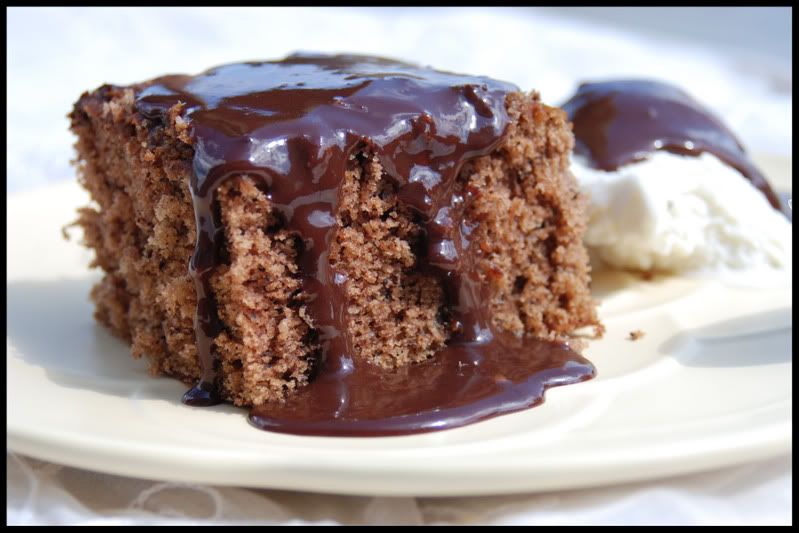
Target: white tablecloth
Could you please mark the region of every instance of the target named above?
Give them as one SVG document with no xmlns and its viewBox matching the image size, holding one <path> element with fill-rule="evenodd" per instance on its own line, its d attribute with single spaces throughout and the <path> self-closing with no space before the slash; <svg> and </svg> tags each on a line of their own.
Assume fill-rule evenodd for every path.
<svg viewBox="0 0 799 533">
<path fill-rule="evenodd" d="M 653 77 L 679 84 L 724 117 L 751 150 L 786 155 L 791 154 L 791 75 L 739 58 L 721 57 L 683 43 L 657 41 L 558 19 L 535 10 L 407 9 L 229 9 L 110 10 L 15 8 L 8 10 L 8 132 L 8 191 L 18 190 L 75 177 L 68 162 L 73 156 L 66 114 L 81 92 L 106 82 L 126 84 L 173 72 L 193 73 L 224 62 L 276 58 L 296 50 L 368 53 L 406 59 L 449 70 L 488 75 L 513 82 L 525 89 L 537 88 L 546 102 L 557 104 L 566 99 L 580 80 L 616 77 Z M 39 523 L 141 524 L 150 523 L 317 523 L 366 524 L 473 523 L 496 524 L 785 524 L 791 521 L 791 469 L 789 457 L 686 477 L 596 489 L 529 495 L 443 499 L 350 497 L 176 484 L 109 476 L 7 454 L 8 522 L 20 524 Z"/>
<path fill-rule="evenodd" d="M 146 524 L 492 524 L 500 525 L 593 524 L 791 524 L 790 458 L 782 457 L 764 462 L 707 473 L 656 481 L 566 492 L 483 497 L 435 498 L 340 496 L 270 490 L 190 485 L 111 476 L 52 464 L 8 453 L 8 524 L 80 524 L 103 525 Z"/>
</svg>

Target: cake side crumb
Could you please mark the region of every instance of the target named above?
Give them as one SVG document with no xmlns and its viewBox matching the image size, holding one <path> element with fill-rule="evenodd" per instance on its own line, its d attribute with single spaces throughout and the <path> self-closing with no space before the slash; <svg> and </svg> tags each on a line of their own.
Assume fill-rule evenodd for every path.
<svg viewBox="0 0 799 533">
<path fill-rule="evenodd" d="M 471 209 L 471 218 L 479 223 L 475 231 L 482 255 L 480 263 L 495 294 L 491 305 L 496 324 L 509 331 L 565 341 L 569 332 L 584 326 L 597 326 L 596 332 L 601 336 L 602 330 L 589 289 L 590 271 L 587 253 L 582 243 L 586 220 L 586 199 L 579 191 L 576 181 L 568 168 L 573 139 L 564 111 L 541 104 L 537 93 L 508 95 L 508 110 L 512 120 L 506 140 L 493 156 L 476 159 L 469 165 L 474 173 L 468 185 L 478 193 Z"/>
</svg>

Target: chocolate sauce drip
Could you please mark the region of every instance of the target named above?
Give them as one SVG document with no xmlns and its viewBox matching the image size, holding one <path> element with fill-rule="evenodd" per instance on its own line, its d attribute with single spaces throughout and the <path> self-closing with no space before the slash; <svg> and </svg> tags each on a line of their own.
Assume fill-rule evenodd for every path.
<svg viewBox="0 0 799 533">
<path fill-rule="evenodd" d="M 283 214 L 287 228 L 303 240 L 299 261 L 303 289 L 321 346 L 321 371 L 315 380 L 283 404 L 268 404 L 254 408 L 250 421 L 260 428 L 293 433 L 335 435 L 401 434 L 452 427 L 541 403 L 545 388 L 584 380 L 594 376 L 593 366 L 565 345 L 536 339 L 519 339 L 494 330 L 487 309 L 487 294 L 468 239 L 472 229 L 463 218 L 470 196 L 458 192 L 457 177 L 465 160 L 490 153 L 501 143 L 509 122 L 505 108 L 505 96 L 517 87 L 483 77 L 465 77 L 380 58 L 357 56 L 293 55 L 282 61 L 226 65 L 194 77 L 170 76 L 157 79 L 138 96 L 137 108 L 146 118 L 161 119 L 176 104 L 183 103 L 182 115 L 189 121 L 195 151 L 191 189 L 196 217 L 197 241 L 190 265 L 198 296 L 195 331 L 202 372 L 201 381 L 183 397 L 189 405 L 209 405 L 219 401 L 213 340 L 221 330 L 209 278 L 219 263 L 224 230 L 214 211 L 215 189 L 228 177 L 245 174 L 261 182 L 273 206 Z M 373 152 L 397 187 L 399 200 L 418 214 L 425 229 L 427 247 L 418 267 L 442 278 L 456 330 L 447 347 L 432 360 L 391 373 L 357 359 L 347 334 L 346 273 L 337 271 L 327 259 L 336 228 L 339 191 L 350 158 L 364 149 Z"/>
<path fill-rule="evenodd" d="M 585 157 L 594 168 L 611 172 L 624 165 L 645 159 L 657 149 L 687 156 L 698 156 L 705 152 L 712 154 L 739 172 L 764 194 L 774 208 L 782 210 L 779 199 L 764 177 L 749 159 L 743 147 L 732 132 L 697 101 L 680 89 L 661 82 L 638 80 L 615 81 L 581 84 L 576 94 L 562 106 L 573 123 L 576 141 L 574 152 Z"/>
</svg>

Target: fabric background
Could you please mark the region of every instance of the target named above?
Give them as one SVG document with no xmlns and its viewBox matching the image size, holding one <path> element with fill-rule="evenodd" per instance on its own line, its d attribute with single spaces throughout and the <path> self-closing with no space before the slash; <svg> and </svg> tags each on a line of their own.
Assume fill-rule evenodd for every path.
<svg viewBox="0 0 799 533">
<path fill-rule="evenodd" d="M 7 521 L 11 524 L 78 524 L 101 525 L 192 524 L 416 524 L 574 525 L 754 524 L 759 525 L 791 523 L 790 459 L 782 458 L 719 471 L 650 482 L 565 492 L 506 496 L 443 498 L 415 498 L 340 496 L 268 490 L 191 485 L 142 480 L 95 473 L 7 454 L 8 480 Z"/>
<path fill-rule="evenodd" d="M 791 72 L 748 57 L 720 55 L 686 43 L 659 40 L 556 17 L 536 9 L 282 9 L 133 9 L 12 8 L 7 11 L 8 106 L 7 192 L 74 179 L 72 141 L 65 116 L 80 93 L 106 83 L 126 84 L 168 73 L 194 73 L 225 62 L 276 58 L 296 50 L 364 53 L 391 56 L 454 71 L 482 74 L 514 82 L 522 88 L 539 90 L 545 103 L 561 104 L 581 81 L 617 77 L 658 78 L 681 86 L 725 119 L 751 151 L 791 156 Z M 359 524 L 483 523 L 492 524 L 785 524 L 791 522 L 791 457 L 673 479 L 559 493 L 447 499 L 354 497 L 176 484 L 112 476 L 56 465 L 7 453 L 7 521 L 16 524 L 290 523 Z"/>
</svg>

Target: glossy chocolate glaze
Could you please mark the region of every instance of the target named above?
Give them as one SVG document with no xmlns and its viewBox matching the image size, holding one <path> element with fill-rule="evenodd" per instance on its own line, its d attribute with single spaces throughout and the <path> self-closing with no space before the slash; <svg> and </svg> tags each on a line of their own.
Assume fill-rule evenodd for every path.
<svg viewBox="0 0 799 533">
<path fill-rule="evenodd" d="M 594 367 L 565 346 L 498 333 L 490 342 L 466 342 L 452 343 L 425 363 L 409 365 L 390 373 L 369 364 L 361 364 L 355 372 L 345 373 L 328 372 L 290 398 L 285 405 L 266 405 L 254 408 L 250 416 L 253 425 L 267 430 L 294 434 L 336 436 L 384 436 L 426 432 L 461 426 L 490 417 L 536 406 L 543 401 L 545 388 L 582 381 L 594 376 Z"/>
<path fill-rule="evenodd" d="M 145 117 L 162 120 L 168 109 L 183 102 L 182 115 L 188 120 L 195 151 L 191 189 L 196 217 L 197 241 L 190 265 L 198 296 L 195 330 L 202 371 L 201 381 L 183 397 L 189 405 L 209 405 L 219 402 L 213 341 L 221 330 L 209 278 L 219 261 L 225 232 L 214 210 L 214 191 L 227 177 L 245 174 L 260 181 L 274 207 L 282 213 L 286 228 L 300 236 L 303 244 L 299 259 L 303 288 L 321 347 L 319 373 L 314 381 L 284 405 L 268 404 L 255 408 L 250 419 L 257 427 L 293 433 L 328 435 L 376 435 L 409 433 L 453 427 L 541 403 L 545 387 L 582 381 L 595 375 L 593 366 L 565 345 L 536 339 L 518 339 L 494 330 L 487 309 L 486 283 L 482 283 L 469 238 L 472 229 L 463 215 L 469 203 L 469 193 L 460 193 L 456 179 L 464 161 L 490 153 L 501 143 L 509 122 L 504 99 L 516 86 L 482 77 L 467 77 L 374 57 L 293 55 L 282 61 L 226 65 L 195 76 L 169 76 L 157 79 L 139 94 L 136 107 Z M 440 277 L 447 296 L 454 331 L 447 347 L 432 360 L 392 373 L 358 360 L 347 336 L 346 273 L 337 271 L 328 261 L 329 247 L 337 227 L 338 190 L 352 157 L 364 150 L 372 151 L 395 183 L 399 200 L 419 215 L 427 241 L 417 267 Z"/>
<path fill-rule="evenodd" d="M 705 152 L 712 154 L 739 172 L 764 194 L 773 207 L 781 211 L 780 201 L 764 177 L 749 159 L 743 147 L 732 132 L 697 101 L 680 89 L 661 82 L 642 80 L 619 80 L 613 81 L 581 84 L 576 94 L 562 105 L 574 125 L 575 153 L 585 157 L 594 168 L 611 171 L 627 164 L 642 160 L 657 149 L 688 156 L 698 156 Z"/>
</svg>

